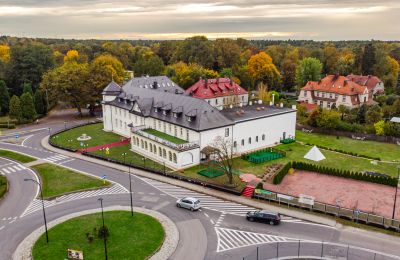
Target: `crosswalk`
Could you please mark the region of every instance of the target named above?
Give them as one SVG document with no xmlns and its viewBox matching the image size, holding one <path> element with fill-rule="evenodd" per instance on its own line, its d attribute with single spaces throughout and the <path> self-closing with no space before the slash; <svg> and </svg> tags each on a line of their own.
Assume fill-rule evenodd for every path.
<svg viewBox="0 0 400 260">
<path fill-rule="evenodd" d="M 58 155 L 51 156 L 43 159 L 43 160 L 53 163 L 57 163 L 61 164 L 69 162 L 74 160 L 75 159 L 61 154 L 56 154 Z"/>
<path fill-rule="evenodd" d="M 13 173 L 27 169 L 26 168 L 26 167 L 20 164 L 11 163 L 7 163 L 9 164 L 0 165 L 0 173 L 4 175 L 12 174 Z"/>
<path fill-rule="evenodd" d="M 221 252 L 233 249 L 254 245 L 281 242 L 288 242 L 299 241 L 295 239 L 265 234 L 250 232 L 231 229 L 218 227 L 214 227 L 218 238 L 217 247 L 217 252 Z"/>
<path fill-rule="evenodd" d="M 177 199 L 184 197 L 194 197 L 199 199 L 202 207 L 205 208 L 223 213 L 224 215 L 228 214 L 240 216 L 246 216 L 247 212 L 257 210 L 256 208 L 250 207 L 237 203 L 210 196 L 205 194 L 193 191 L 180 187 L 150 179 L 141 177 L 142 180 L 161 191 Z M 302 220 L 293 218 L 286 216 L 282 216 L 282 222 L 303 222 Z M 222 223 L 218 223 L 216 225 L 218 226 Z"/>
<path fill-rule="evenodd" d="M 120 184 L 115 184 L 108 188 L 98 189 L 96 190 L 80 192 L 64 195 L 52 200 L 43 200 L 45 208 L 71 201 L 91 197 L 107 195 L 118 194 L 128 193 L 128 190 Z M 24 212 L 22 213 L 20 217 L 23 217 L 37 211 L 42 209 L 42 201 L 39 199 L 34 199 Z"/>
</svg>

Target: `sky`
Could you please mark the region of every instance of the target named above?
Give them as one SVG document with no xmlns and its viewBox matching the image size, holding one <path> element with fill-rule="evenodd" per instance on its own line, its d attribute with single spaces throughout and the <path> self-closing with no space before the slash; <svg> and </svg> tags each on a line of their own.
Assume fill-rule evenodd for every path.
<svg viewBox="0 0 400 260">
<path fill-rule="evenodd" d="M 203 0 L 140 0 L 134 1 L 122 0 L 116 1 L 98 0 L 0 0 L 0 35 L 23 36 L 27 37 L 117 39 L 181 39 L 195 35 L 204 35 L 211 39 L 220 38 L 277 39 L 349 40 L 400 40 L 400 0 L 238 0 L 223 0 L 219 1 Z"/>
</svg>

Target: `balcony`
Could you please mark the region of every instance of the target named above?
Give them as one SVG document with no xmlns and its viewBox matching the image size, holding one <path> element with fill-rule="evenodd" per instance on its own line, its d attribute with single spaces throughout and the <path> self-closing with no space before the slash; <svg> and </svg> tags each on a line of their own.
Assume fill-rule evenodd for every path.
<svg viewBox="0 0 400 260">
<path fill-rule="evenodd" d="M 145 137 L 151 140 L 155 141 L 171 148 L 178 151 L 184 151 L 199 148 L 199 143 L 197 142 L 190 142 L 178 138 L 150 128 L 145 126 L 140 126 L 136 127 L 132 127 L 132 133 Z"/>
</svg>

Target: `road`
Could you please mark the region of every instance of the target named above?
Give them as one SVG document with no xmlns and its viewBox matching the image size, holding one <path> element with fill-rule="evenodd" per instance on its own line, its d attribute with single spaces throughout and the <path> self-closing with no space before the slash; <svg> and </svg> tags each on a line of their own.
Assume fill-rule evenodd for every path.
<svg viewBox="0 0 400 260">
<path fill-rule="evenodd" d="M 400 255 L 398 248 L 400 244 L 398 238 L 390 238 L 384 235 L 358 231 L 353 229 L 332 227 L 304 221 L 289 217 L 284 217 L 281 226 L 270 226 L 246 221 L 244 215 L 248 211 L 253 209 L 246 206 L 147 178 L 136 176 L 133 169 L 133 196 L 134 206 L 156 210 L 167 216 L 177 225 L 180 235 L 178 247 L 171 259 L 240 259 L 255 252 L 257 245 L 261 246 L 259 254 L 264 254 L 264 259 L 274 258 L 276 249 L 266 247 L 279 245 L 279 255 L 289 254 L 294 255 L 300 252 L 307 254 L 316 248 L 320 249 L 323 240 L 325 244 L 324 254 L 342 256 L 347 245 L 365 248 L 394 255 Z M 107 179 L 115 183 L 111 188 L 92 192 L 83 192 L 60 197 L 56 200 L 45 202 L 48 222 L 71 213 L 100 207 L 97 198 L 103 197 L 105 207 L 118 205 L 130 206 L 128 174 L 119 170 L 49 151 L 41 146 L 41 140 L 49 134 L 49 126 L 52 131 L 65 127 L 63 123 L 30 126 L 30 130 L 37 128 L 42 130 L 21 133 L 18 139 L 24 140 L 16 144 L 3 142 L 14 135 L 13 131 L 5 137 L 0 137 L 0 149 L 7 149 L 27 154 L 41 160 L 96 176 L 107 175 Z M 37 187 L 33 182 L 23 182 L 24 178 L 35 178 L 34 174 L 26 166 L 0 158 L 0 170 L 10 181 L 10 192 L 0 206 L 0 237 L 5 239 L 0 239 L 0 259 L 10 259 L 18 244 L 31 232 L 43 225 L 43 221 L 40 201 L 36 199 Z M 175 208 L 176 199 L 185 196 L 196 196 L 202 201 L 203 209 L 197 213 Z M 353 249 L 353 259 L 373 259 L 374 251 Z M 303 244 L 298 252 L 298 240 L 309 241 Z M 345 244 L 344 247 L 332 247 L 329 243 Z M 381 257 L 375 259 L 394 259 Z"/>
</svg>

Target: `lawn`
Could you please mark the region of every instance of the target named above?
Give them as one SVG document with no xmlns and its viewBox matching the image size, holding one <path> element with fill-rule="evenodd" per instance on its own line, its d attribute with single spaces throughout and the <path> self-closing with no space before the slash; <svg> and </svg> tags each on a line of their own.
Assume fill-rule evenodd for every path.
<svg viewBox="0 0 400 260">
<path fill-rule="evenodd" d="M 103 131 L 103 124 L 101 123 L 95 124 L 87 125 L 75 128 L 69 130 L 56 135 L 52 137 L 52 142 L 55 144 L 66 147 L 74 149 L 78 149 L 82 148 L 81 146 L 81 141 L 78 141 L 77 138 L 84 134 L 85 134 L 91 137 L 91 139 L 87 141 L 82 142 L 83 143 L 88 145 L 89 147 L 121 141 L 121 136 L 114 133 L 108 132 Z"/>
<path fill-rule="evenodd" d="M 239 157 L 234 159 L 234 167 L 242 173 L 251 173 L 256 175 L 260 175 L 264 173 L 265 166 L 270 164 L 279 163 L 285 164 L 286 162 L 293 161 L 303 161 L 323 166 L 343 169 L 353 171 L 371 171 L 388 174 L 395 177 L 397 173 L 397 165 L 395 164 L 384 163 L 380 162 L 376 165 L 371 164 L 371 161 L 366 159 L 353 157 L 329 151 L 321 150 L 324 155 L 325 155 L 326 159 L 319 162 L 314 162 L 303 158 L 304 156 L 311 148 L 310 146 L 302 145 L 298 143 L 291 143 L 293 144 L 279 145 L 275 147 L 286 152 L 286 157 L 279 159 L 259 164 L 256 164 L 243 160 Z M 198 171 L 205 168 L 204 166 L 196 166 L 186 170 L 185 173 L 189 172 L 193 175 L 197 175 Z"/>
<path fill-rule="evenodd" d="M 165 233 L 161 224 L 155 219 L 147 215 L 135 212 L 133 218 L 128 211 L 112 211 L 104 213 L 105 224 L 109 230 L 109 236 L 107 241 L 108 259 L 127 259 L 138 260 L 147 259 L 159 249 L 164 241 Z M 35 244 L 33 248 L 32 253 L 34 259 L 66 259 L 67 249 L 71 249 L 83 251 L 85 260 L 93 260 L 104 259 L 104 248 L 103 239 L 99 238 L 94 230 L 94 227 L 97 231 L 102 225 L 101 213 L 98 213 L 79 217 L 69 220 L 54 227 L 49 230 L 49 239 L 50 243 L 46 245 L 44 233 Z M 90 244 L 87 238 L 87 234 L 93 235 L 94 239 Z"/>
<path fill-rule="evenodd" d="M 49 198 L 61 195 L 67 193 L 80 191 L 92 189 L 105 187 L 111 184 L 108 182 L 103 183 L 103 180 L 88 176 L 82 174 L 68 169 L 50 164 L 45 163 L 45 164 L 36 165 L 32 167 L 40 176 L 44 198 Z"/>
<path fill-rule="evenodd" d="M 144 129 L 142 131 L 160 138 L 166 140 L 175 144 L 184 144 L 188 142 L 184 140 L 161 132 L 153 129 Z"/>
<path fill-rule="evenodd" d="M 371 141 L 365 141 L 355 140 L 350 138 L 344 137 L 340 137 L 337 140 L 336 136 L 313 133 L 305 133 L 301 131 L 296 131 L 296 140 L 302 142 L 309 143 L 341 150 L 356 153 L 373 157 L 379 157 L 383 160 L 390 161 L 400 161 L 400 146 L 393 144 Z"/>
<path fill-rule="evenodd" d="M 7 158 L 23 163 L 27 163 L 31 162 L 36 161 L 36 159 L 25 155 L 10 151 L 6 150 L 0 150 L 0 157 L 4 157 Z"/>
<path fill-rule="evenodd" d="M 90 153 L 100 155 L 124 162 L 124 158 L 123 153 L 127 153 L 126 157 L 125 159 L 126 163 L 132 163 L 132 165 L 143 166 L 141 167 L 146 166 L 146 167 L 158 170 L 164 170 L 164 166 L 148 158 L 144 159 L 145 157 L 139 154 L 135 153 L 130 150 L 132 145 L 128 144 L 124 144 L 126 145 L 122 145 L 109 148 L 109 154 L 107 155 L 105 151 L 99 150 Z M 166 168 L 166 172 L 167 171 L 171 170 L 167 167 Z"/>
<path fill-rule="evenodd" d="M 7 190 L 7 180 L 5 176 L 1 175 L 0 176 L 0 199 L 6 194 Z"/>
</svg>

